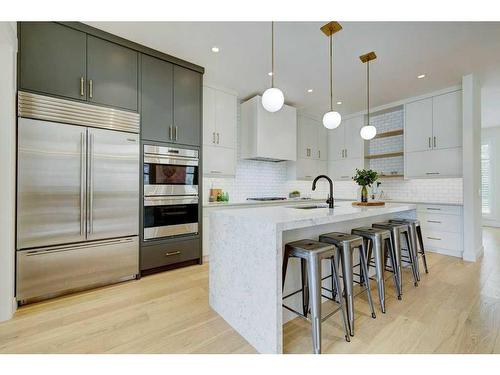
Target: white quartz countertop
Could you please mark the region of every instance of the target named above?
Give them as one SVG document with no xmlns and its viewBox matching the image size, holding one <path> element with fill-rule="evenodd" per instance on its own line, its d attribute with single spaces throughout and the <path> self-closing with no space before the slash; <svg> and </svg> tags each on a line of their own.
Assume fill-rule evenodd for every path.
<svg viewBox="0 0 500 375">
<path fill-rule="evenodd" d="M 325 208 L 309 209 L 298 209 L 293 206 L 304 206 L 304 202 L 289 202 L 289 205 L 268 207 L 247 207 L 238 209 L 226 210 L 216 210 L 210 215 L 225 215 L 243 223 L 250 221 L 276 225 L 276 229 L 281 230 L 288 230 L 332 223 L 359 219 L 368 217 L 414 210 L 416 209 L 416 205 L 412 204 L 392 203 L 387 203 L 383 206 L 365 207 L 353 206 L 351 201 L 336 201 L 334 209 Z M 313 205 L 318 203 L 310 202 Z"/>
<path fill-rule="evenodd" d="M 262 201 L 254 201 L 250 200 L 233 202 L 235 201 L 225 202 L 204 202 L 203 205 L 204 208 L 218 207 L 221 208 L 226 207 L 249 206 L 284 205 L 289 205 L 295 203 L 307 204 L 308 203 L 317 203 L 326 202 L 326 196 L 324 199 L 294 198 L 284 200 Z"/>
<path fill-rule="evenodd" d="M 458 206 L 463 206 L 463 202 L 455 201 L 450 201 L 446 202 L 440 201 L 432 201 L 410 200 L 388 199 L 384 199 L 385 202 L 390 203 L 403 203 L 420 204 L 437 205 Z M 344 198 L 334 198 L 340 201 L 351 201 L 354 199 Z"/>
</svg>

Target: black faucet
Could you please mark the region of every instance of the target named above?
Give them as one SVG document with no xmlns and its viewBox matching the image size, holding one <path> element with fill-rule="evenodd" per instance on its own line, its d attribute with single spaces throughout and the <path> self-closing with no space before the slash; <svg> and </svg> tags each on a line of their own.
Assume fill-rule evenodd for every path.
<svg viewBox="0 0 500 375">
<path fill-rule="evenodd" d="M 329 196 L 326 201 L 326 203 L 328 203 L 330 209 L 333 209 L 334 207 L 333 188 L 333 183 L 331 179 L 328 176 L 324 175 L 318 175 L 313 181 L 312 188 L 313 192 L 316 188 L 316 184 L 319 179 L 324 178 L 329 182 L 329 186 L 330 192 Z"/>
</svg>

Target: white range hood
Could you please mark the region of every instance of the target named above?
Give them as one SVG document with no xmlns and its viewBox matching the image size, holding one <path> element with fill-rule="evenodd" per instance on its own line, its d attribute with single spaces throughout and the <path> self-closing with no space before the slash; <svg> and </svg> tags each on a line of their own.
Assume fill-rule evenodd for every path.
<svg viewBox="0 0 500 375">
<path fill-rule="evenodd" d="M 296 161 L 297 157 L 297 121 L 296 108 L 286 105 L 283 106 L 281 110 L 273 113 L 266 111 L 263 107 L 261 101 L 261 96 L 256 96 L 241 104 L 241 158 L 246 159 L 268 161 Z"/>
</svg>

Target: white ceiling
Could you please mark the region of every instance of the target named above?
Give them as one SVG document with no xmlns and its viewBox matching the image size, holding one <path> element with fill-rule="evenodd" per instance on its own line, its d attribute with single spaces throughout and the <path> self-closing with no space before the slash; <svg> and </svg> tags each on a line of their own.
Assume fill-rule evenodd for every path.
<svg viewBox="0 0 500 375">
<path fill-rule="evenodd" d="M 358 55 L 374 50 L 379 58 L 371 64 L 371 106 L 377 106 L 432 91 L 459 84 L 463 75 L 470 73 L 478 73 L 483 83 L 483 98 L 489 105 L 483 116 L 485 126 L 500 125 L 500 22 L 341 22 L 343 29 L 334 36 L 334 98 L 344 103 L 336 108 L 344 114 L 360 111 L 366 107 L 366 66 L 360 62 Z M 205 82 L 236 91 L 242 99 L 264 92 L 271 82 L 267 74 L 270 70 L 270 23 L 258 22 L 86 22 L 93 26 L 205 67 L 206 71 Z M 275 26 L 276 68 L 275 85 L 284 91 L 286 102 L 304 111 L 319 117 L 328 108 L 329 98 L 328 55 L 328 38 L 318 30 L 325 22 L 277 22 Z M 217 54 L 211 51 L 213 45 L 221 49 Z M 415 78 L 422 73 L 427 74 L 425 79 Z M 309 88 L 314 89 L 313 93 L 306 93 Z"/>
</svg>

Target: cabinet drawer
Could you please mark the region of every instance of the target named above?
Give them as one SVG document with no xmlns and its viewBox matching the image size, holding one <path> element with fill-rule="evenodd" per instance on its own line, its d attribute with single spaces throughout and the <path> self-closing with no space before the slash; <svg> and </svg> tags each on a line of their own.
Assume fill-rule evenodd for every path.
<svg viewBox="0 0 500 375">
<path fill-rule="evenodd" d="M 462 206 L 448 205 L 426 204 L 418 204 L 417 207 L 417 212 L 428 213 L 442 214 L 457 215 L 461 215 L 462 211 Z"/>
<path fill-rule="evenodd" d="M 405 161 L 406 167 L 405 178 L 437 178 L 458 177 L 462 177 L 462 148 L 453 148 L 449 149 L 417 152 L 405 152 Z"/>
<path fill-rule="evenodd" d="M 441 231 L 456 233 L 461 233 L 462 229 L 461 216 L 454 215 L 427 213 L 419 212 L 418 217 L 421 223 L 423 233 L 430 232 L 443 232 Z"/>
<path fill-rule="evenodd" d="M 423 233 L 424 246 L 433 249 L 442 249 L 449 250 L 453 252 L 458 252 L 462 251 L 461 236 L 455 233 L 447 232 L 428 231 Z"/>
<path fill-rule="evenodd" d="M 195 239 L 179 240 L 161 244 L 157 244 L 142 246 L 140 251 L 141 265 L 141 271 L 173 264 L 190 260 L 201 258 L 200 245 L 200 238 Z"/>
</svg>

